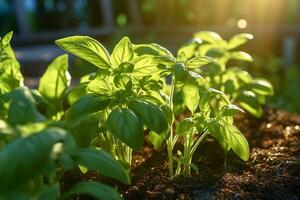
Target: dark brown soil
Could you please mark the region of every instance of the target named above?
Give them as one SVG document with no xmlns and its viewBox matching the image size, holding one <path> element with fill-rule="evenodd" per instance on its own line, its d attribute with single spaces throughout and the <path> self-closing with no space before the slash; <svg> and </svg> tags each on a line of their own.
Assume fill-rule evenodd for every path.
<svg viewBox="0 0 300 200">
<path fill-rule="evenodd" d="M 199 169 L 199 174 L 193 173 L 191 177 L 176 176 L 172 181 L 168 176 L 167 163 L 167 156 L 164 150 L 160 152 L 155 151 L 150 145 L 145 145 L 143 152 L 138 153 L 133 156 L 133 165 L 131 173 L 132 183 L 130 186 L 119 186 L 118 190 L 123 194 L 124 198 L 130 200 L 139 199 L 246 199 L 274 199 L 295 200 L 300 199 L 300 116 L 292 115 L 284 111 L 267 109 L 263 118 L 259 119 L 254 118 L 247 115 L 239 115 L 236 119 L 236 124 L 246 137 L 249 143 L 251 150 L 251 156 L 248 162 L 244 162 L 232 153 L 229 153 L 228 158 L 227 173 L 224 172 L 224 153 L 220 146 L 210 137 L 206 138 L 205 143 L 201 144 L 194 156 L 193 163 L 197 165 Z"/>
</svg>

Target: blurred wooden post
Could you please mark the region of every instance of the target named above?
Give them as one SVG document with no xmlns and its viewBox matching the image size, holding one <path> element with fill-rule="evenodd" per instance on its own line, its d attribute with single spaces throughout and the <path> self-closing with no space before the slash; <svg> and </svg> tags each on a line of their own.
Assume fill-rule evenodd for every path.
<svg viewBox="0 0 300 200">
<path fill-rule="evenodd" d="M 115 22 L 115 18 L 113 10 L 112 1 L 110 0 L 100 0 L 102 11 L 103 19 L 104 21 L 104 25 L 107 27 L 114 27 Z"/>
<path fill-rule="evenodd" d="M 134 26 L 141 26 L 143 25 L 141 13 L 141 9 L 139 5 L 139 1 L 135 0 L 128 0 L 129 8 L 130 18 L 132 19 Z"/>
<path fill-rule="evenodd" d="M 23 36 L 22 37 L 26 36 L 30 34 L 30 29 L 27 18 L 26 13 L 25 1 L 23 0 L 14 0 L 14 5 L 16 18 L 19 31 L 19 35 Z"/>
</svg>

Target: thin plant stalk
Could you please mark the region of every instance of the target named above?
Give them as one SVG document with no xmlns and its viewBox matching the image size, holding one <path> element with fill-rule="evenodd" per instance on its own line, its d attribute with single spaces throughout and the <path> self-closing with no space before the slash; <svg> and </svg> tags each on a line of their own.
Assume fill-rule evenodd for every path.
<svg viewBox="0 0 300 200">
<path fill-rule="evenodd" d="M 173 139 L 173 124 L 174 120 L 170 123 L 169 127 L 170 135 L 169 133 L 169 138 L 167 140 L 167 146 L 168 158 L 168 162 L 169 176 L 172 177 L 174 176 L 173 157 L 174 137 Z M 174 76 L 172 79 L 170 91 L 169 106 L 172 112 L 173 112 L 173 99 L 175 87 L 175 81 Z"/>
</svg>

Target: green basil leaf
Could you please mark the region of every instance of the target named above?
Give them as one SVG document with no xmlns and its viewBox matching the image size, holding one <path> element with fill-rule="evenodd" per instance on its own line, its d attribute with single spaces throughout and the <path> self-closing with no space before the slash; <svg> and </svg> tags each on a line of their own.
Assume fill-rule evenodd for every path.
<svg viewBox="0 0 300 200">
<path fill-rule="evenodd" d="M 234 49 L 242 45 L 248 41 L 253 39 L 253 35 L 246 33 L 243 33 L 236 35 L 231 38 L 228 43 L 227 49 L 230 50 Z"/>
<path fill-rule="evenodd" d="M 145 55 L 147 56 L 143 56 L 137 57 L 131 61 L 134 65 L 134 69 L 133 74 L 135 76 L 146 76 L 155 74 L 160 72 L 160 70 L 157 66 L 157 64 L 153 61 L 153 57 L 151 56 Z"/>
<path fill-rule="evenodd" d="M 66 125 L 66 129 L 72 134 L 76 142 L 78 147 L 88 147 L 93 139 L 95 139 L 98 135 L 100 131 L 99 125 L 100 121 L 99 118 L 94 115 L 86 115 L 88 114 L 79 116 L 71 121 Z"/>
<path fill-rule="evenodd" d="M 243 91 L 242 93 L 238 95 L 237 100 L 240 105 L 240 106 L 253 115 L 257 117 L 261 117 L 263 113 L 263 111 L 257 98 L 256 94 L 251 91 Z"/>
<path fill-rule="evenodd" d="M 245 52 L 241 51 L 235 51 L 237 52 L 230 53 L 230 54 L 229 58 L 232 59 L 244 61 L 252 62 L 253 60 L 252 56 Z"/>
<path fill-rule="evenodd" d="M 91 81 L 88 85 L 88 90 L 91 92 L 95 93 L 95 94 L 108 97 L 108 96 L 112 96 L 113 92 L 112 84 L 106 79 L 104 79 L 99 77 Z"/>
<path fill-rule="evenodd" d="M 106 123 L 107 129 L 117 138 L 135 150 L 141 150 L 143 145 L 144 137 L 143 127 L 141 122 L 138 117 L 132 110 L 128 109 L 115 108 L 109 115 L 107 120 Z"/>
<path fill-rule="evenodd" d="M 262 95 L 272 95 L 274 94 L 274 90 L 272 85 L 271 84 L 271 83 L 266 80 L 262 79 L 254 79 L 250 85 L 251 90 L 256 93 Z"/>
<path fill-rule="evenodd" d="M 227 140 L 230 145 L 230 147 L 236 155 L 238 155 L 242 160 L 246 161 L 249 159 L 250 153 L 249 147 L 248 143 L 246 139 L 242 134 L 236 127 L 232 125 L 227 123 L 225 126 Z"/>
<path fill-rule="evenodd" d="M 102 69 L 107 69 L 111 68 L 110 62 L 110 58 L 109 54 L 103 45 L 96 40 L 87 36 L 70 36 L 72 37 L 68 37 L 60 39 L 55 41 L 58 46 L 68 52 L 77 56 L 82 59 L 87 61 Z"/>
<path fill-rule="evenodd" d="M 142 44 L 134 45 L 134 51 L 137 56 L 147 55 L 158 56 L 162 56 L 173 57 L 173 56 L 170 51 L 163 47 L 155 43 L 151 43 L 149 44 Z"/>
<path fill-rule="evenodd" d="M 71 81 L 71 77 L 68 71 L 68 55 L 65 54 L 56 58 L 48 67 L 46 71 L 42 76 L 39 83 L 39 87 L 38 90 L 47 101 L 53 103 L 51 104 L 56 104 L 53 106 L 59 107 L 67 89 L 69 86 Z"/>
<path fill-rule="evenodd" d="M 9 45 L 9 44 L 11 40 L 13 35 L 13 31 L 12 31 L 8 33 L 2 38 L 2 40 L 1 41 L 3 46 L 5 46 Z"/>
<path fill-rule="evenodd" d="M 52 158 L 51 154 L 53 150 L 53 146 L 58 143 L 63 141 L 66 137 L 66 133 L 64 130 L 56 128 L 49 128 L 25 138 L 18 138 L 1 149 L 0 156 L 0 180 L 1 178 L 0 191 L 1 193 L 24 186 L 29 181 L 41 174 L 46 168 Z"/>
<path fill-rule="evenodd" d="M 192 79 L 188 81 L 187 81 L 184 83 L 182 88 L 183 100 L 184 103 L 191 112 L 194 113 L 198 106 L 200 98 L 198 87 L 198 85 L 196 81 Z"/>
<path fill-rule="evenodd" d="M 233 116 L 237 113 L 240 112 L 244 112 L 242 109 L 235 105 L 231 104 L 228 105 L 223 108 L 222 116 Z"/>
<path fill-rule="evenodd" d="M 133 58 L 134 54 L 132 45 L 128 37 L 123 37 L 120 41 L 115 47 L 111 55 L 111 61 L 114 66 L 117 67 L 123 62 L 128 62 Z"/>
<path fill-rule="evenodd" d="M 162 145 L 166 138 L 164 134 L 158 134 L 153 131 L 150 131 L 149 134 L 149 139 L 152 144 L 153 145 L 155 150 L 160 150 L 162 146 Z"/>
<path fill-rule="evenodd" d="M 67 100 L 69 104 L 69 105 L 73 105 L 78 99 L 87 94 L 88 90 L 87 92 L 87 86 L 89 86 L 85 83 L 80 83 L 74 86 L 69 90 L 68 89 L 66 96 L 67 94 Z"/>
<path fill-rule="evenodd" d="M 187 69 L 186 66 L 182 63 L 177 63 L 173 65 L 171 69 L 175 76 L 176 81 L 181 82 L 185 82 L 183 81 L 187 80 L 189 74 Z"/>
<path fill-rule="evenodd" d="M 67 192 L 63 194 L 62 198 L 63 200 L 70 199 L 71 196 L 76 195 L 82 194 L 85 195 L 89 195 L 97 199 L 102 200 L 122 200 L 121 196 L 116 189 L 98 182 L 80 182 L 75 185 Z"/>
<path fill-rule="evenodd" d="M 202 42 L 202 40 L 198 38 L 194 38 L 188 41 L 181 47 L 179 49 L 177 53 L 177 58 L 181 57 L 179 56 L 183 54 L 184 54 L 187 60 L 188 59 L 189 59 L 193 57 L 196 49 Z"/>
<path fill-rule="evenodd" d="M 45 117 L 39 113 L 36 107 L 36 103 L 32 95 L 30 90 L 26 87 L 20 87 L 11 92 L 6 95 L 7 100 L 11 101 L 9 108 L 8 115 L 8 122 L 13 125 L 24 124 L 32 122 L 40 122 L 45 120 Z"/>
<path fill-rule="evenodd" d="M 189 69 L 201 67 L 202 66 L 210 63 L 213 62 L 213 59 L 209 57 L 199 56 L 197 57 L 195 57 L 191 59 L 187 62 L 187 66 Z"/>
<path fill-rule="evenodd" d="M 101 97 L 95 96 L 91 94 L 88 94 L 82 97 L 71 106 L 68 110 L 66 114 L 66 119 L 69 121 L 73 119 L 75 119 L 83 115 L 97 112 L 98 111 L 105 109 L 108 105 L 110 101 L 110 99 Z"/>
<path fill-rule="evenodd" d="M 20 70 L 20 65 L 17 60 L 13 59 L 7 59 L 2 62 L 0 62 L 0 93 L 4 94 L 10 92 L 18 87 L 23 86 L 23 77 Z"/>
<path fill-rule="evenodd" d="M 153 57 L 152 61 L 153 61 L 154 64 L 159 65 L 164 65 L 169 67 L 170 66 L 176 64 L 177 60 L 173 57 L 162 55 L 164 56 L 157 56 Z"/>
<path fill-rule="evenodd" d="M 160 107 L 153 104 L 149 102 L 137 100 L 133 100 L 129 102 L 129 107 L 137 116 L 141 118 L 146 126 L 150 129 L 159 134 L 160 134 L 164 132 L 168 129 L 168 122 L 166 117 L 164 113 L 160 108 Z"/>
<path fill-rule="evenodd" d="M 214 32 L 208 31 L 201 31 L 196 33 L 195 33 L 193 37 L 196 38 L 202 39 L 203 41 L 214 44 L 219 42 L 223 40 L 221 36 L 218 34 Z"/>
<path fill-rule="evenodd" d="M 230 147 L 227 143 L 225 132 L 226 131 L 224 126 L 218 121 L 214 119 L 208 122 L 208 128 L 209 134 L 213 136 L 219 142 L 223 149 L 228 151 L 230 148 Z"/>
<path fill-rule="evenodd" d="M 176 134 L 181 134 L 190 133 L 194 127 L 195 124 L 193 120 L 194 119 L 188 118 L 185 119 L 179 122 L 176 128 Z"/>
<path fill-rule="evenodd" d="M 78 149 L 77 153 L 75 154 L 75 158 L 78 164 L 79 164 L 89 169 L 96 170 L 98 171 L 102 174 L 108 177 L 110 177 L 120 181 L 126 184 L 130 184 L 130 179 L 128 173 L 121 166 L 118 162 L 111 157 L 111 155 L 101 150 L 89 148 L 80 148 L 82 149 Z"/>
</svg>

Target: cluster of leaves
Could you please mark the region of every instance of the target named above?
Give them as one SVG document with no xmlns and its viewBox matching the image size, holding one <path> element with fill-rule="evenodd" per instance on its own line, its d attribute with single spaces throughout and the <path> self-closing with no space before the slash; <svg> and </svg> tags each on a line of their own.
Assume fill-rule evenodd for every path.
<svg viewBox="0 0 300 200">
<path fill-rule="evenodd" d="M 79 166 L 82 172 L 92 169 L 97 170 L 102 174 L 129 184 L 128 174 L 131 163 L 132 150 L 141 150 L 144 142 L 144 134 L 148 132 L 150 141 L 157 150 L 166 142 L 168 154 L 170 176 L 181 174 L 191 175 L 191 169 L 199 170 L 192 162 L 192 158 L 197 148 L 208 134 L 215 138 L 226 152 L 231 150 L 242 159 L 246 161 L 249 157 L 249 149 L 247 141 L 241 133 L 233 124 L 233 115 L 244 110 L 233 104 L 236 102 L 244 108 L 257 116 L 261 115 L 261 105 L 264 96 L 272 93 L 272 88 L 267 81 L 254 79 L 244 70 L 232 68 L 226 69 L 226 62 L 232 58 L 246 60 L 252 57 L 245 53 L 232 50 L 250 38 L 250 34 L 234 36 L 228 43 L 218 35 L 210 32 L 200 32 L 179 50 L 176 57 L 165 48 L 157 44 L 133 44 L 128 37 L 122 38 L 110 54 L 103 45 L 96 40 L 87 36 L 72 36 L 57 40 L 56 44 L 64 50 L 96 66 L 97 71 L 82 77 L 76 85 L 70 87 L 71 76 L 68 72 L 68 55 L 61 55 L 50 64 L 40 80 L 38 90 L 30 89 L 24 86 L 17 62 L 9 45 L 10 33 L 2 39 L 0 63 L 6 73 L 0 74 L 0 82 L 4 82 L 8 85 L 0 85 L 1 96 L 0 101 L 1 114 L 0 129 L 0 174 L 3 184 L 0 188 L 6 198 L 15 195 L 41 197 L 52 195 L 59 196 L 59 181 L 65 171 Z M 72 194 L 85 193 L 104 199 L 120 198 L 114 189 L 100 183 L 84 182 L 76 185 L 60 197 L 67 198 Z M 183 140 L 183 150 L 174 155 L 173 149 L 180 136 Z M 5 63 L 7 59 L 14 60 L 15 65 Z M 16 155 L 19 159 L 9 160 L 10 155 Z M 180 115 L 188 117 L 178 121 L 176 117 Z M 258 102 L 258 106 L 253 106 L 253 99 Z M 6 162 L 15 167 L 8 168 Z M 175 173 L 173 162 L 177 163 Z M 22 177 L 22 181 L 18 181 L 17 177 Z M 14 184 L 19 187 L 8 187 Z M 22 162 L 23 167 L 18 163 Z"/>
<path fill-rule="evenodd" d="M 60 192 L 60 182 L 63 175 L 67 170 L 75 169 L 79 167 L 84 173 L 88 170 L 95 170 L 104 176 L 112 178 L 126 184 L 131 183 L 127 172 L 116 160 L 103 150 L 89 146 L 85 146 L 77 142 L 75 135 L 78 131 L 82 130 L 80 121 L 75 122 L 71 126 L 62 118 L 66 112 L 63 108 L 63 104 L 70 82 L 70 76 L 68 73 L 68 55 L 63 55 L 58 57 L 50 64 L 40 80 L 38 90 L 30 89 L 23 85 L 23 79 L 21 74 L 19 65 L 9 44 L 12 35 L 12 31 L 2 38 L 1 43 L 0 56 L 1 60 L 0 65 L 1 70 L 0 81 L 0 114 L 0 177 L 1 181 L 0 188 L 0 199 L 69 199 L 71 196 L 79 194 L 87 194 L 95 197 L 99 199 L 122 199 L 117 190 L 99 182 L 80 182 L 72 186 L 70 190 L 64 192 Z"/>
<path fill-rule="evenodd" d="M 266 96 L 273 95 L 273 88 L 269 81 L 261 78 L 253 78 L 248 72 L 238 65 L 242 62 L 252 62 L 253 58 L 247 52 L 235 50 L 240 46 L 254 38 L 251 34 L 243 33 L 234 36 L 227 41 L 222 38 L 221 36 L 214 32 L 202 31 L 194 34 L 194 38 L 187 42 L 178 52 L 185 52 L 190 56 L 208 56 L 215 58 L 215 62 L 208 65 L 198 70 L 199 74 L 205 77 L 207 87 L 212 87 L 226 93 L 232 103 L 237 103 L 244 109 L 256 117 L 261 117 L 263 113 L 262 106 L 266 101 Z M 202 40 L 203 42 L 199 44 L 198 40 Z M 237 62 L 229 62 L 231 61 L 239 61 Z"/>
</svg>

